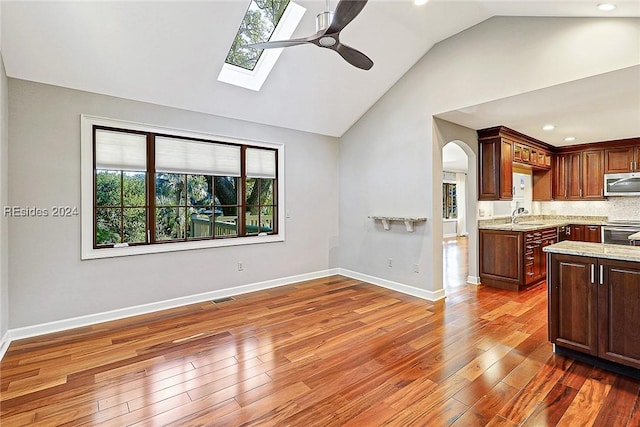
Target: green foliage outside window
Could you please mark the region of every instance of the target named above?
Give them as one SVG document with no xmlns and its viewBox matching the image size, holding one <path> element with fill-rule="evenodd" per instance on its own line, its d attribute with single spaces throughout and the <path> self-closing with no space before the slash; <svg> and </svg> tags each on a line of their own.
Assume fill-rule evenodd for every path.
<svg viewBox="0 0 640 427">
<path fill-rule="evenodd" d="M 253 70 L 263 50 L 254 49 L 247 46 L 250 44 L 268 41 L 289 3 L 289 0 L 252 0 L 236 35 L 226 59 L 226 63 L 250 70 Z"/>
</svg>

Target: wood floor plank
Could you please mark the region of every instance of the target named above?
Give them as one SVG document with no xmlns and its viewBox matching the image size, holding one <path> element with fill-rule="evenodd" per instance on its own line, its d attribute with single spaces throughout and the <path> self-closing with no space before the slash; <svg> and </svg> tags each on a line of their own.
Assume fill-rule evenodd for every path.
<svg viewBox="0 0 640 427">
<path fill-rule="evenodd" d="M 81 426 L 169 425 L 180 426 L 219 425 L 332 427 L 337 426 L 478 425 L 501 426 L 567 424 L 640 426 L 640 381 L 617 375 L 553 354 L 547 338 L 545 285 L 518 292 L 466 285 L 465 238 L 444 244 L 447 298 L 434 303 L 345 277 L 332 276 L 237 296 L 234 300 L 219 304 L 206 302 L 13 342 L 0 364 L 0 423 L 4 426 L 38 425 Z"/>
<path fill-rule="evenodd" d="M 477 426 L 479 427 L 487 425 L 496 415 L 498 412 L 519 390 L 503 382 L 499 382 L 483 396 L 457 420 L 453 424 L 454 426 L 465 427 Z"/>
<path fill-rule="evenodd" d="M 603 409 L 602 403 L 605 402 L 612 385 L 607 379 L 603 380 L 596 378 L 592 374 L 584 383 L 560 420 L 557 425 L 563 427 L 568 427 L 578 425 L 588 427 L 592 426 L 600 410 Z"/>
</svg>

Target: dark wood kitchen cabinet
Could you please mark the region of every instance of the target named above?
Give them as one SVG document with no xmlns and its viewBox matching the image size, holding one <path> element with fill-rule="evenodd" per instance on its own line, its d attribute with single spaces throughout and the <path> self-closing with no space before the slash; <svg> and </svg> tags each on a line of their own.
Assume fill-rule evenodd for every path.
<svg viewBox="0 0 640 427">
<path fill-rule="evenodd" d="M 584 225 L 584 241 L 589 242 L 597 243 L 601 243 L 602 239 L 601 232 L 601 226 L 593 225 Z"/>
<path fill-rule="evenodd" d="M 479 147 L 478 164 L 479 171 L 478 188 L 478 200 L 513 200 L 513 165 L 524 165 L 531 170 L 534 180 L 534 197 L 538 200 L 551 200 L 551 192 L 552 146 L 517 132 L 503 126 L 477 130 Z"/>
<path fill-rule="evenodd" d="M 550 341 L 558 345 L 574 350 L 593 355 L 597 355 L 597 289 L 592 282 L 595 271 L 596 258 L 559 254 L 552 254 L 550 265 L 551 276 L 548 282 L 549 296 L 549 331 Z"/>
<path fill-rule="evenodd" d="M 553 253 L 550 256 L 548 288 L 549 340 L 558 346 L 635 368 L 640 368 L 640 292 L 640 263 Z"/>
<path fill-rule="evenodd" d="M 557 227 L 547 229 L 523 232 L 524 231 L 508 231 L 480 229 L 480 275 L 482 284 L 503 289 L 518 291 L 545 280 L 547 271 L 547 259 L 543 247 L 558 242 Z"/>
<path fill-rule="evenodd" d="M 498 136 L 491 137 L 479 140 L 479 192 L 478 196 L 479 200 L 511 200 L 513 196 L 512 157 L 513 142 L 509 139 Z"/>
<path fill-rule="evenodd" d="M 603 150 L 589 150 L 583 151 L 557 154 L 555 163 L 554 174 L 554 200 L 580 200 L 603 199 L 604 177 L 604 173 Z"/>
<path fill-rule="evenodd" d="M 576 241 L 590 242 L 597 243 L 601 243 L 601 227 L 597 225 L 579 225 L 573 224 L 568 226 L 567 240 Z"/>
<path fill-rule="evenodd" d="M 604 156 L 604 173 L 615 173 L 636 172 L 640 171 L 640 146 L 629 146 L 627 147 L 621 147 L 605 149 Z"/>
</svg>

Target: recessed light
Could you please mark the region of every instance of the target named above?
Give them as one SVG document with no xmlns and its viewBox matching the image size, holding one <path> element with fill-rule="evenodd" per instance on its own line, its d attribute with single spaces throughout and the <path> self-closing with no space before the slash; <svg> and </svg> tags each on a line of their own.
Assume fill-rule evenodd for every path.
<svg viewBox="0 0 640 427">
<path fill-rule="evenodd" d="M 602 11 L 612 11 L 616 9 L 616 5 L 612 3 L 602 3 L 597 5 L 598 9 Z"/>
<path fill-rule="evenodd" d="M 575 141 L 576 138 L 572 136 L 568 136 L 570 137 L 566 137 L 565 136 L 564 141 L 569 142 Z"/>
<path fill-rule="evenodd" d="M 420 6 L 425 4 L 429 1 L 427 0 L 414 0 L 414 4 L 418 6 Z"/>
<path fill-rule="evenodd" d="M 548 125 L 544 125 L 542 129 L 546 131 L 549 131 L 555 129 L 555 126 L 552 124 L 546 124 Z"/>
</svg>

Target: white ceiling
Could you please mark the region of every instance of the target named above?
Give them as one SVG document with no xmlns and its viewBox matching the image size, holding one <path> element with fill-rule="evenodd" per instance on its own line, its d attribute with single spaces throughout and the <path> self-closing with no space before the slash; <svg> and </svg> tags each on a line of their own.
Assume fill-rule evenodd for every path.
<svg viewBox="0 0 640 427">
<path fill-rule="evenodd" d="M 460 146 L 454 142 L 450 142 L 442 148 L 442 158 L 443 162 L 442 167 L 443 171 L 464 172 L 468 172 L 468 156 Z"/>
<path fill-rule="evenodd" d="M 562 146 L 635 137 L 640 136 L 640 66 L 636 66 L 580 80 L 482 104 L 456 110 L 438 115 L 439 118 L 474 129 L 482 129 L 502 125 L 555 146 Z M 543 130 L 544 125 L 553 124 L 556 128 L 552 130 Z M 565 141 L 564 137 L 575 137 L 575 141 Z"/>
<path fill-rule="evenodd" d="M 341 136 L 409 69 L 436 43 L 495 15 L 534 16 L 640 16 L 640 1 L 617 1 L 618 9 L 608 15 L 595 9 L 598 1 L 577 0 L 563 1 L 431 1 L 421 8 L 406 0 L 371 0 L 360 15 L 341 33 L 341 41 L 367 54 L 376 63 L 371 71 L 363 71 L 350 66 L 336 54 L 310 45 L 285 49 L 260 92 L 255 92 L 216 81 L 249 0 L 211 1 L 97 1 L 30 2 L 4 0 L 1 4 L 1 50 L 8 77 L 28 80 L 228 117 L 333 136 Z M 315 15 L 323 10 L 324 1 L 300 1 L 307 11 L 293 37 L 304 37 L 315 32 Z M 470 109 L 442 116 L 451 121 L 470 120 Z M 492 121 L 484 116 L 486 104 L 476 116 L 483 124 Z M 514 128 L 526 134 L 525 123 L 522 128 Z M 627 102 L 634 103 L 633 92 Z"/>
</svg>

